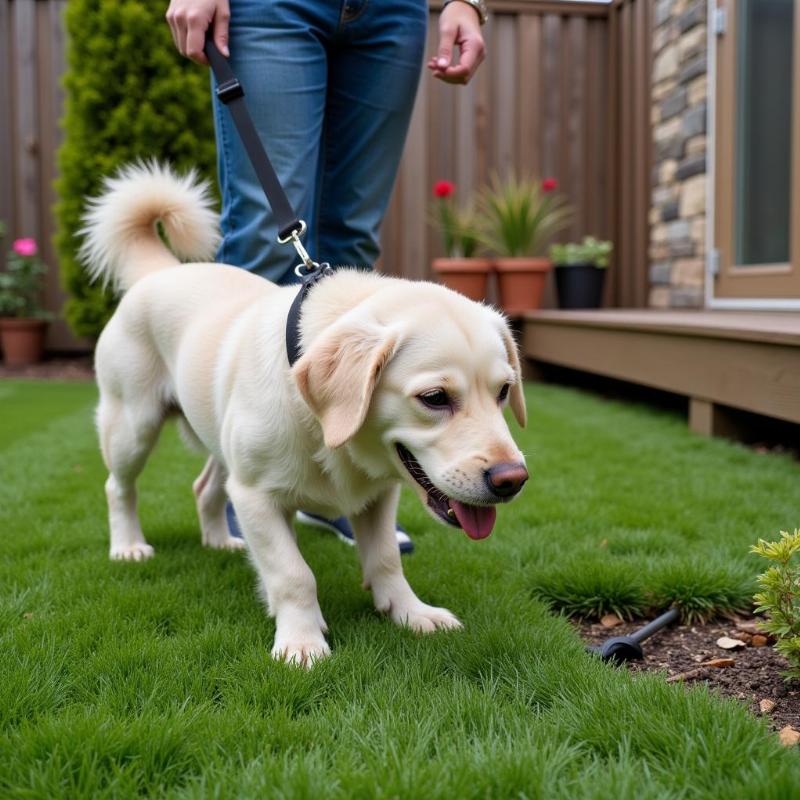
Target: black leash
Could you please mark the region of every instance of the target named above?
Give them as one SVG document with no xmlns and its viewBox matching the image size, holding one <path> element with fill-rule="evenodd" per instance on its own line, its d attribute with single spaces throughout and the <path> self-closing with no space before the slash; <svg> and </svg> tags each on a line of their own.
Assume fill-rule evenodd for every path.
<svg viewBox="0 0 800 800">
<path fill-rule="evenodd" d="M 292 243 L 303 263 L 294 269 L 302 284 L 288 314 L 286 328 L 287 356 L 291 367 L 301 355 L 299 335 L 299 326 L 301 307 L 310 289 L 322 278 L 332 273 L 333 269 L 326 263 L 320 264 L 312 260 L 299 239 L 306 231 L 306 223 L 298 218 L 282 187 L 258 134 L 244 100 L 244 90 L 225 57 L 220 52 L 213 41 L 210 28 L 206 36 L 204 49 L 217 82 L 216 96 L 228 109 L 274 215 L 278 226 L 278 242 L 282 244 Z"/>
</svg>

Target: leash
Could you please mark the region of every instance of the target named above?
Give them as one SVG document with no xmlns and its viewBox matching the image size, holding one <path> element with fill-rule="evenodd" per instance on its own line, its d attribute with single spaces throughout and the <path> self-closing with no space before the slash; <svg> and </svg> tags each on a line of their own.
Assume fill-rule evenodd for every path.
<svg viewBox="0 0 800 800">
<path fill-rule="evenodd" d="M 217 83 L 216 97 L 227 107 L 274 215 L 278 226 L 277 241 L 281 244 L 292 243 L 302 263 L 295 268 L 295 273 L 303 283 L 290 308 L 286 325 L 286 339 L 287 357 L 291 367 L 301 355 L 299 328 L 301 306 L 311 288 L 323 278 L 334 272 L 328 263 L 320 263 L 313 261 L 300 240 L 307 230 L 306 222 L 298 218 L 282 187 L 253 122 L 244 99 L 244 89 L 226 59 L 215 46 L 210 28 L 206 36 L 204 51 L 209 61 Z"/>
</svg>

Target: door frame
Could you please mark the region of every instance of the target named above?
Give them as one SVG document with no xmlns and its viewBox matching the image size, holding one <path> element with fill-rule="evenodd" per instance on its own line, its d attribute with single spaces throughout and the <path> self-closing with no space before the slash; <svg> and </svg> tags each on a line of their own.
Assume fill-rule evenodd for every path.
<svg viewBox="0 0 800 800">
<path fill-rule="evenodd" d="M 716 133 L 717 112 L 717 91 L 720 78 L 718 74 L 718 28 L 721 8 L 722 19 L 726 17 L 729 4 L 736 0 L 707 0 L 707 74 L 708 86 L 707 109 L 706 236 L 705 303 L 707 308 L 718 309 L 787 310 L 800 310 L 800 298 L 719 297 L 715 295 L 716 277 L 720 268 L 720 252 L 717 239 L 717 168 L 719 138 Z M 798 157 L 792 159 L 793 186 L 797 186 L 797 202 L 793 202 L 789 223 L 794 227 L 800 204 L 800 151 Z M 800 124 L 800 81 L 795 81 L 793 92 L 793 148 L 797 149 L 798 128 Z M 795 0 L 798 10 L 795 16 L 795 32 L 800 31 L 800 4 Z M 792 256 L 800 263 L 796 250 L 800 249 L 800 242 L 792 242 Z M 800 57 L 800 38 L 796 37 L 795 64 Z M 800 269 L 798 262 L 795 269 Z"/>
</svg>

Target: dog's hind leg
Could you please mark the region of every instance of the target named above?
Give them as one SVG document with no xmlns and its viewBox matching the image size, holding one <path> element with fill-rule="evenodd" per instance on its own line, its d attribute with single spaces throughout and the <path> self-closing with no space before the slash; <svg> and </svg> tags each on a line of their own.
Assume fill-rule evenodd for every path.
<svg viewBox="0 0 800 800">
<path fill-rule="evenodd" d="M 154 550 L 146 541 L 142 532 L 137 512 L 136 481 L 157 439 L 164 420 L 164 410 L 160 401 L 140 399 L 133 405 L 126 403 L 114 396 L 101 390 L 101 397 L 97 412 L 97 423 L 103 457 L 109 473 L 105 488 L 108 505 L 110 533 L 110 558 L 117 560 L 143 560 L 153 556 Z"/>
<path fill-rule="evenodd" d="M 225 513 L 227 494 L 225 490 L 226 470 L 214 457 L 209 457 L 201 473 L 193 484 L 201 530 L 202 545 L 217 549 L 245 549 L 246 545 L 243 539 L 230 535 Z"/>
</svg>

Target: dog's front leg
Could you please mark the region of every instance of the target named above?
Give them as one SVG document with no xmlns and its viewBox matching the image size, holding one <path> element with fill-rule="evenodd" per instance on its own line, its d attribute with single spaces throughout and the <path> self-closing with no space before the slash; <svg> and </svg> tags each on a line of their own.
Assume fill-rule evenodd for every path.
<svg viewBox="0 0 800 800">
<path fill-rule="evenodd" d="M 400 491 L 399 484 L 381 495 L 359 514 L 351 517 L 363 571 L 365 587 L 372 589 L 375 606 L 380 611 L 389 615 L 396 624 L 409 627 L 417 632 L 429 632 L 441 628 L 458 628 L 462 625 L 450 611 L 425 604 L 415 594 L 404 576 L 395 533 L 396 515 Z"/>
<path fill-rule="evenodd" d="M 263 583 L 270 613 L 276 619 L 276 633 L 272 654 L 274 658 L 306 666 L 331 653 L 323 634 L 327 629 L 318 603 L 315 578 L 299 551 L 289 520 L 288 512 L 275 503 L 268 493 L 261 488 L 245 485 L 232 476 L 227 480 L 227 489 L 249 549 Z"/>
</svg>

